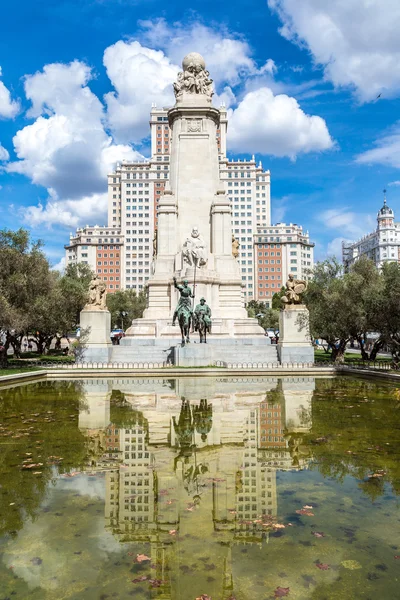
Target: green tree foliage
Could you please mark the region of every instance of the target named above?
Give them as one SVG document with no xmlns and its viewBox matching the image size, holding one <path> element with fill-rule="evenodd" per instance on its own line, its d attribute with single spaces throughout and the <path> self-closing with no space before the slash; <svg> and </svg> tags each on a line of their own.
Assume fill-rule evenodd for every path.
<svg viewBox="0 0 400 600">
<path fill-rule="evenodd" d="M 14 232 L 7 230 L 0 231 L 0 327 L 3 349 L 0 354 L 0 366 L 7 364 L 7 352 L 11 345 L 16 355 L 20 355 L 22 338 L 27 335 L 37 343 L 38 353 L 42 354 L 57 334 L 64 335 L 74 327 L 79 319 L 79 312 L 86 302 L 88 286 L 92 273 L 86 265 L 68 266 L 63 278 L 58 272 L 52 271 L 42 249 L 41 242 L 33 243 L 27 230 L 20 229 Z"/>
<path fill-rule="evenodd" d="M 282 305 L 281 298 L 285 295 L 286 291 L 286 287 L 284 286 L 283 285 L 280 291 L 273 294 L 272 299 L 272 308 L 279 311 L 281 309 Z"/>
<path fill-rule="evenodd" d="M 137 294 L 135 290 L 130 289 L 122 291 L 116 291 L 115 293 L 107 295 L 107 306 L 111 314 L 111 320 L 112 326 L 124 329 L 129 327 L 133 319 L 142 317 L 146 304 L 146 297 L 144 292 L 140 292 Z"/>
<path fill-rule="evenodd" d="M 356 262 L 348 273 L 344 273 L 342 265 L 334 259 L 329 259 L 317 264 L 313 272 L 313 277 L 304 296 L 304 301 L 310 312 L 310 333 L 315 338 L 321 338 L 326 341 L 332 351 L 332 359 L 339 363 L 343 360 L 346 346 L 351 339 L 355 339 L 365 346 L 368 332 L 375 330 L 373 316 L 382 293 L 382 277 L 372 261 L 363 257 Z M 370 357 L 363 347 L 365 359 L 374 359 L 383 342 L 381 337 L 376 343 Z"/>
<path fill-rule="evenodd" d="M 264 329 L 272 329 L 278 332 L 279 328 L 279 311 L 271 308 L 266 307 L 265 303 L 252 300 L 247 304 L 247 312 L 249 317 L 254 317 L 258 318 L 259 324 Z"/>
</svg>

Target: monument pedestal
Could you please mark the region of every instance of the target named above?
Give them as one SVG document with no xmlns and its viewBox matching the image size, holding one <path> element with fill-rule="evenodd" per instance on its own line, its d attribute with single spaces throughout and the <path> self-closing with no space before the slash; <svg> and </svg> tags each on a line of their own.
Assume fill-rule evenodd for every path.
<svg viewBox="0 0 400 600">
<path fill-rule="evenodd" d="M 90 309 L 84 308 L 80 314 L 80 319 L 81 335 L 88 331 L 88 336 L 84 343 L 84 350 L 80 362 L 109 362 L 111 356 L 112 344 L 110 339 L 111 323 L 111 316 L 109 310 L 95 309 Z"/>
<path fill-rule="evenodd" d="M 298 304 L 290 304 L 280 311 L 280 334 L 278 346 L 278 354 L 281 363 L 314 363 L 314 349 L 311 342 L 309 332 L 309 314 L 308 310 L 304 305 Z"/>
</svg>

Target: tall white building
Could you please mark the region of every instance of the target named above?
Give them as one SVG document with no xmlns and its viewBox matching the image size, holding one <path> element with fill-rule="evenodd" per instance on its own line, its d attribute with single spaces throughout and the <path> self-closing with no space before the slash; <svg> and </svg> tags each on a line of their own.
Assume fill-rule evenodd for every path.
<svg viewBox="0 0 400 600">
<path fill-rule="evenodd" d="M 259 226 L 254 237 L 254 255 L 256 300 L 264 302 L 267 306 L 271 306 L 272 296 L 279 291 L 286 282 L 290 273 L 297 279 L 309 279 L 314 265 L 314 243 L 310 241 L 309 233 L 303 231 L 302 227 L 296 224 L 279 223 L 268 227 Z"/>
<path fill-rule="evenodd" d="M 150 114 L 151 158 L 143 162 L 121 162 L 108 177 L 108 227 L 120 232 L 120 238 L 124 240 L 121 263 L 120 284 L 121 289 L 132 288 L 138 291 L 142 290 L 150 276 L 159 198 L 163 193 L 166 181 L 169 177 L 169 163 L 171 148 L 171 132 L 168 122 L 168 109 L 160 109 L 153 106 Z M 220 177 L 227 191 L 232 207 L 232 232 L 240 244 L 238 260 L 241 266 L 244 296 L 246 301 L 252 299 L 255 294 L 253 236 L 258 226 L 268 226 L 270 222 L 270 172 L 264 170 L 260 162 L 257 166 L 254 155 L 250 161 L 229 160 L 226 155 L 226 140 L 228 123 L 226 110 L 221 106 L 221 118 L 216 140 L 219 151 Z M 66 246 L 66 258 L 68 263 L 71 249 L 74 244 L 76 258 L 81 256 L 80 243 L 87 243 L 79 240 L 79 229 L 75 235 L 71 235 L 70 244 Z M 92 268 L 105 266 L 95 265 L 94 256 L 88 261 Z"/>
<path fill-rule="evenodd" d="M 359 240 L 350 244 L 342 242 L 342 259 L 346 270 L 362 256 L 365 256 L 372 260 L 379 269 L 384 263 L 393 261 L 400 262 L 400 223 L 396 223 L 394 219 L 394 211 L 387 206 L 386 195 L 386 190 L 384 190 L 384 202 L 382 207 L 377 214 L 377 227 L 375 231 L 366 235 Z"/>
</svg>

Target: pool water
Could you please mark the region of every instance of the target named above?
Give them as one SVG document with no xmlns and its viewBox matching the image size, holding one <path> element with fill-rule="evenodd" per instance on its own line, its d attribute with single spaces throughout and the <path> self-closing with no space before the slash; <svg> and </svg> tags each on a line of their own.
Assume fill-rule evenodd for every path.
<svg viewBox="0 0 400 600">
<path fill-rule="evenodd" d="M 45 382 L 0 389 L 0 600 L 53 600 L 160 599 L 265 600 L 273 598 L 332 600 L 345 599 L 395 599 L 400 597 L 400 390 L 392 383 L 352 378 L 199 378 L 177 379 L 105 379 Z"/>
</svg>

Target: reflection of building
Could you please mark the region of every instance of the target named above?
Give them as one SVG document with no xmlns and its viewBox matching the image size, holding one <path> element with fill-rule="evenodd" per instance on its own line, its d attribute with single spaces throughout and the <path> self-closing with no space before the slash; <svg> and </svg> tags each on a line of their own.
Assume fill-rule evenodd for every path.
<svg viewBox="0 0 400 600">
<path fill-rule="evenodd" d="M 201 531 L 211 562 L 223 565 L 218 586 L 230 595 L 234 588 L 235 577 L 232 562 L 234 547 L 246 544 L 262 544 L 268 541 L 272 523 L 279 519 L 277 479 L 277 471 L 304 468 L 308 462 L 300 450 L 301 438 L 311 425 L 310 404 L 314 382 L 311 378 L 257 379 L 240 380 L 225 378 L 221 380 L 207 380 L 203 386 L 193 380 L 170 381 L 166 380 L 120 380 L 114 383 L 119 389 L 118 399 L 126 408 L 118 413 L 119 424 L 108 423 L 105 429 L 105 453 L 102 460 L 113 459 L 113 464 L 106 474 L 106 492 L 105 515 L 106 527 L 122 542 L 140 541 L 149 545 L 151 578 L 162 580 L 159 598 L 187 599 L 181 590 L 192 588 L 191 573 L 179 572 L 179 591 L 171 574 L 178 571 L 184 556 L 192 556 L 193 542 Z M 204 572 L 204 586 L 211 589 Z M 112 405 L 107 414 L 116 414 Z M 170 530 L 176 530 L 178 535 L 168 534 Z M 113 393 L 111 403 L 118 397 Z"/>
</svg>

